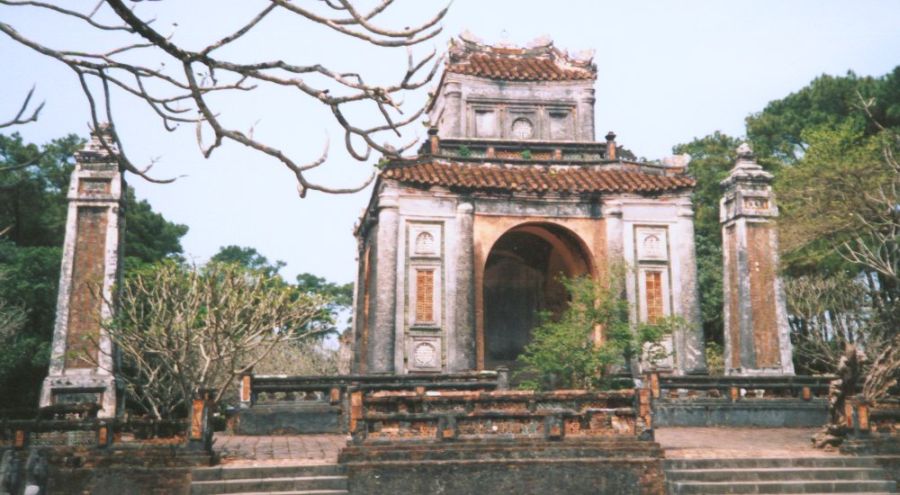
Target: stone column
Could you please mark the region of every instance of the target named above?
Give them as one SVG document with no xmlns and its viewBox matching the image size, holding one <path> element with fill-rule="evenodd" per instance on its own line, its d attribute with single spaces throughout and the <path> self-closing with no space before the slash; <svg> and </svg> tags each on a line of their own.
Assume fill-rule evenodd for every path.
<svg viewBox="0 0 900 495">
<path fill-rule="evenodd" d="M 588 141 L 593 142 L 595 138 L 594 117 L 595 91 L 593 87 L 583 89 L 578 100 L 576 111 L 578 116 L 576 139 L 579 141 Z"/>
<path fill-rule="evenodd" d="M 727 178 L 721 182 L 724 192 L 720 205 L 720 220 L 723 230 L 725 352 L 726 373 L 735 375 L 794 374 L 784 291 L 778 272 L 778 235 L 775 221 L 778 211 L 771 185 L 773 176 L 756 163 L 751 148 L 745 143 L 738 148 L 739 158 Z"/>
<path fill-rule="evenodd" d="M 394 373 L 395 330 L 396 316 L 397 258 L 399 235 L 399 203 L 396 191 L 386 190 L 379 195 L 378 204 L 378 220 L 376 236 L 376 257 L 374 269 L 375 282 L 374 307 L 374 321 L 369 333 L 367 373 Z"/>
<path fill-rule="evenodd" d="M 447 267 L 454 269 L 456 273 L 455 316 L 455 327 L 453 331 L 454 340 L 452 344 L 453 353 L 450 357 L 449 368 L 450 372 L 473 370 L 477 367 L 476 360 L 475 297 L 474 270 L 474 242 L 473 238 L 474 220 L 474 205 L 470 202 L 460 202 L 457 208 L 456 223 L 458 227 L 457 238 L 458 251 L 455 266 L 451 265 Z"/>
<path fill-rule="evenodd" d="M 95 402 L 101 406 L 99 417 L 113 417 L 116 413 L 116 388 L 114 376 L 114 346 L 100 323 L 112 317 L 114 297 L 113 290 L 120 277 L 123 245 L 125 184 L 119 168 L 109 127 L 104 125 L 93 133 L 91 140 L 76 156 L 76 165 L 72 175 L 68 192 L 68 209 L 55 323 L 48 376 L 44 381 L 40 399 L 41 406 L 64 403 Z M 109 152 L 101 143 L 101 136 L 113 152 Z"/>
<path fill-rule="evenodd" d="M 698 278 L 694 242 L 694 213 L 690 197 L 685 196 L 679 199 L 676 224 L 673 228 L 678 244 L 673 253 L 678 269 L 678 276 L 674 278 L 678 281 L 680 288 L 676 293 L 677 297 L 675 314 L 679 314 L 686 320 L 688 327 L 680 335 L 676 336 L 676 365 L 681 373 L 698 374 L 706 372 L 705 354 L 702 321 L 699 300 Z"/>
<path fill-rule="evenodd" d="M 365 238 L 362 230 L 365 219 L 365 215 L 354 228 L 354 235 L 357 241 L 357 253 L 356 257 L 357 265 L 357 273 L 354 283 L 354 288 L 352 304 L 352 327 L 351 340 L 353 351 L 350 372 L 354 374 L 360 374 L 360 363 L 367 357 L 359 355 L 359 347 L 361 335 L 366 324 L 365 319 L 368 315 L 365 314 L 365 291 L 367 290 L 366 283 L 366 265 L 368 261 L 366 258 Z"/>
<path fill-rule="evenodd" d="M 444 84 L 443 93 L 445 101 L 444 104 L 443 114 L 440 118 L 441 122 L 438 123 L 441 131 L 440 134 L 443 137 L 449 137 L 451 138 L 462 137 L 462 120 L 464 117 L 464 112 L 462 108 L 462 97 L 461 84 L 457 81 L 448 81 Z"/>
</svg>

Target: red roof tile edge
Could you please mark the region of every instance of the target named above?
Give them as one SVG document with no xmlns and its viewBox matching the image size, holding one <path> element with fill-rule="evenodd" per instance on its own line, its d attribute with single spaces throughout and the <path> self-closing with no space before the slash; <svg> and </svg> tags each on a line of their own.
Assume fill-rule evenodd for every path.
<svg viewBox="0 0 900 495">
<path fill-rule="evenodd" d="M 695 185 L 695 180 L 686 176 L 672 176 L 589 166 L 508 165 L 504 166 L 491 165 L 435 162 L 418 162 L 420 163 L 391 165 L 382 171 L 381 177 L 419 186 L 440 186 L 452 188 L 483 190 L 502 190 L 522 192 L 552 192 L 577 194 L 586 193 L 611 193 L 618 192 L 657 193 L 688 189 Z"/>
</svg>

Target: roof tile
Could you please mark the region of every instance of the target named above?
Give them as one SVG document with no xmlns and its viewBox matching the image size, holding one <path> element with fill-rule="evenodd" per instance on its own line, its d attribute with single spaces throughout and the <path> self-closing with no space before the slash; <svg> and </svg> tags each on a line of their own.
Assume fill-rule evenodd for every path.
<svg viewBox="0 0 900 495">
<path fill-rule="evenodd" d="M 454 188 L 541 192 L 597 193 L 604 192 L 630 192 L 641 193 L 662 192 L 690 188 L 695 184 L 694 180 L 686 176 L 657 175 L 633 170 L 606 169 L 593 166 L 582 167 L 572 166 L 552 168 L 545 166 L 521 165 L 496 165 L 438 162 L 420 162 L 422 163 L 392 165 L 382 171 L 382 177 L 413 185 L 426 186 L 435 185 Z"/>
</svg>

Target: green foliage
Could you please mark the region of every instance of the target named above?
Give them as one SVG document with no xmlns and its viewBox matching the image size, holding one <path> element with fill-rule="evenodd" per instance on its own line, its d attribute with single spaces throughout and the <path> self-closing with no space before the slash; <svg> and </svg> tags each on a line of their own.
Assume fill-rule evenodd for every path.
<svg viewBox="0 0 900 495">
<path fill-rule="evenodd" d="M 736 158 L 736 148 L 740 145 L 740 140 L 717 131 L 711 135 L 695 139 L 689 143 L 677 145 L 672 150 L 677 154 L 688 153 L 692 157 L 689 166 L 689 173 L 697 180 L 692 199 L 694 207 L 695 246 L 698 269 L 698 279 L 702 322 L 706 342 L 721 341 L 723 328 L 722 314 L 723 300 L 722 275 L 722 247 L 721 228 L 719 224 L 719 200 L 721 196 L 720 181 L 726 177 Z"/>
<path fill-rule="evenodd" d="M 856 234 L 861 226 L 857 214 L 868 216 L 867 196 L 889 182 L 893 171 L 883 159 L 881 136 L 866 136 L 863 130 L 854 121 L 847 121 L 834 127 L 809 128 L 802 135 L 808 144 L 806 154 L 792 166 L 784 168 L 777 178 L 776 189 L 779 196 L 781 212 L 781 245 L 786 254 L 784 261 L 789 274 L 798 275 L 811 273 L 855 271 L 851 264 L 842 258 L 836 248 Z"/>
<path fill-rule="evenodd" d="M 37 403 L 38 393 L 49 362 L 49 347 L 53 330 L 60 263 L 61 249 L 57 247 L 18 247 L 10 241 L 0 241 L 0 300 L 5 305 L 21 308 L 25 313 L 25 320 L 18 330 L 0 343 L 0 392 L 6 399 L 5 407 L 32 407 Z"/>
<path fill-rule="evenodd" d="M 235 264 L 248 270 L 260 272 L 269 277 L 276 277 L 278 273 L 286 264 L 284 261 L 278 260 L 271 262 L 254 248 L 229 245 L 230 246 L 221 247 L 217 253 L 211 257 L 210 262 L 229 264 Z"/>
<path fill-rule="evenodd" d="M 458 149 L 458 156 L 462 158 L 467 158 L 471 156 L 472 154 L 471 150 L 468 146 L 464 145 L 461 145 Z"/>
<path fill-rule="evenodd" d="M 631 368 L 633 362 L 645 348 L 649 350 L 649 360 L 665 357 L 659 342 L 680 323 L 673 318 L 653 324 L 630 325 L 628 316 L 629 306 L 623 295 L 621 284 L 625 270 L 615 269 L 605 281 L 595 281 L 588 276 L 561 280 L 570 295 L 570 305 L 557 319 L 547 312 L 540 314 L 538 326 L 533 330 L 532 339 L 519 359 L 523 366 L 518 375 L 524 378 L 522 386 L 526 388 L 582 388 L 587 389 L 608 388 L 612 386 L 611 375 L 616 367 Z M 597 328 L 602 328 L 604 340 L 599 346 L 591 338 Z"/>
<path fill-rule="evenodd" d="M 747 134 L 754 146 L 755 151 L 761 156 L 773 158 L 787 164 L 793 164 L 802 158 L 810 144 L 806 132 L 812 129 L 831 128 L 843 125 L 869 136 L 877 132 L 875 121 L 887 127 L 900 126 L 900 65 L 890 73 L 880 78 L 860 77 L 851 72 L 844 76 L 822 75 L 803 88 L 781 99 L 772 101 L 759 113 L 750 116 L 746 119 Z M 876 104 L 872 109 L 874 120 L 868 119 L 860 110 L 860 96 L 866 99 L 874 98 Z"/>
<path fill-rule="evenodd" d="M 705 350 L 705 354 L 708 374 L 712 376 L 719 376 L 724 374 L 724 348 L 722 344 L 710 341 L 706 343 Z"/>
<path fill-rule="evenodd" d="M 528 160 L 532 159 L 532 154 L 531 150 L 528 149 L 521 151 L 520 155 L 523 160 Z"/>
<path fill-rule="evenodd" d="M 50 143 L 41 147 L 24 143 L 18 133 L 10 136 L 0 135 L 0 230 L 8 229 L 5 238 L 21 247 L 32 246 L 61 246 L 63 241 L 67 206 L 65 198 L 67 193 L 70 174 L 74 167 L 73 154 L 83 144 L 83 140 L 73 135 L 54 140 Z"/>
<path fill-rule="evenodd" d="M 126 266 L 135 266 L 142 263 L 153 263 L 168 258 L 180 259 L 182 248 L 180 240 L 189 231 L 186 225 L 169 222 L 159 213 L 155 212 L 146 200 L 137 200 L 132 189 L 129 188 L 126 193 L 125 223 L 126 227 L 124 239 L 125 245 Z"/>
<path fill-rule="evenodd" d="M 296 287 L 301 293 L 322 297 L 327 302 L 323 306 L 321 312 L 309 323 L 318 334 L 334 334 L 344 331 L 337 325 L 342 312 L 349 311 L 352 305 L 353 283 L 339 284 L 335 283 L 309 273 L 303 273 L 296 277 Z"/>
</svg>

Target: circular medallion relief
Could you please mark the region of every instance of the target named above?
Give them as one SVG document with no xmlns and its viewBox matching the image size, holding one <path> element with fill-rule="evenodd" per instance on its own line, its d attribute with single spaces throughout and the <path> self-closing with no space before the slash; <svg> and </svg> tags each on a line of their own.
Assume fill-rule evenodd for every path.
<svg viewBox="0 0 900 495">
<path fill-rule="evenodd" d="M 532 137 L 534 132 L 533 125 L 528 119 L 524 118 L 518 118 L 513 121 L 512 126 L 512 132 L 513 136 L 517 139 L 527 139 Z"/>
<path fill-rule="evenodd" d="M 428 343 L 421 343 L 416 346 L 414 352 L 414 360 L 416 367 L 434 367 L 436 362 L 436 350 L 434 346 Z"/>
</svg>

